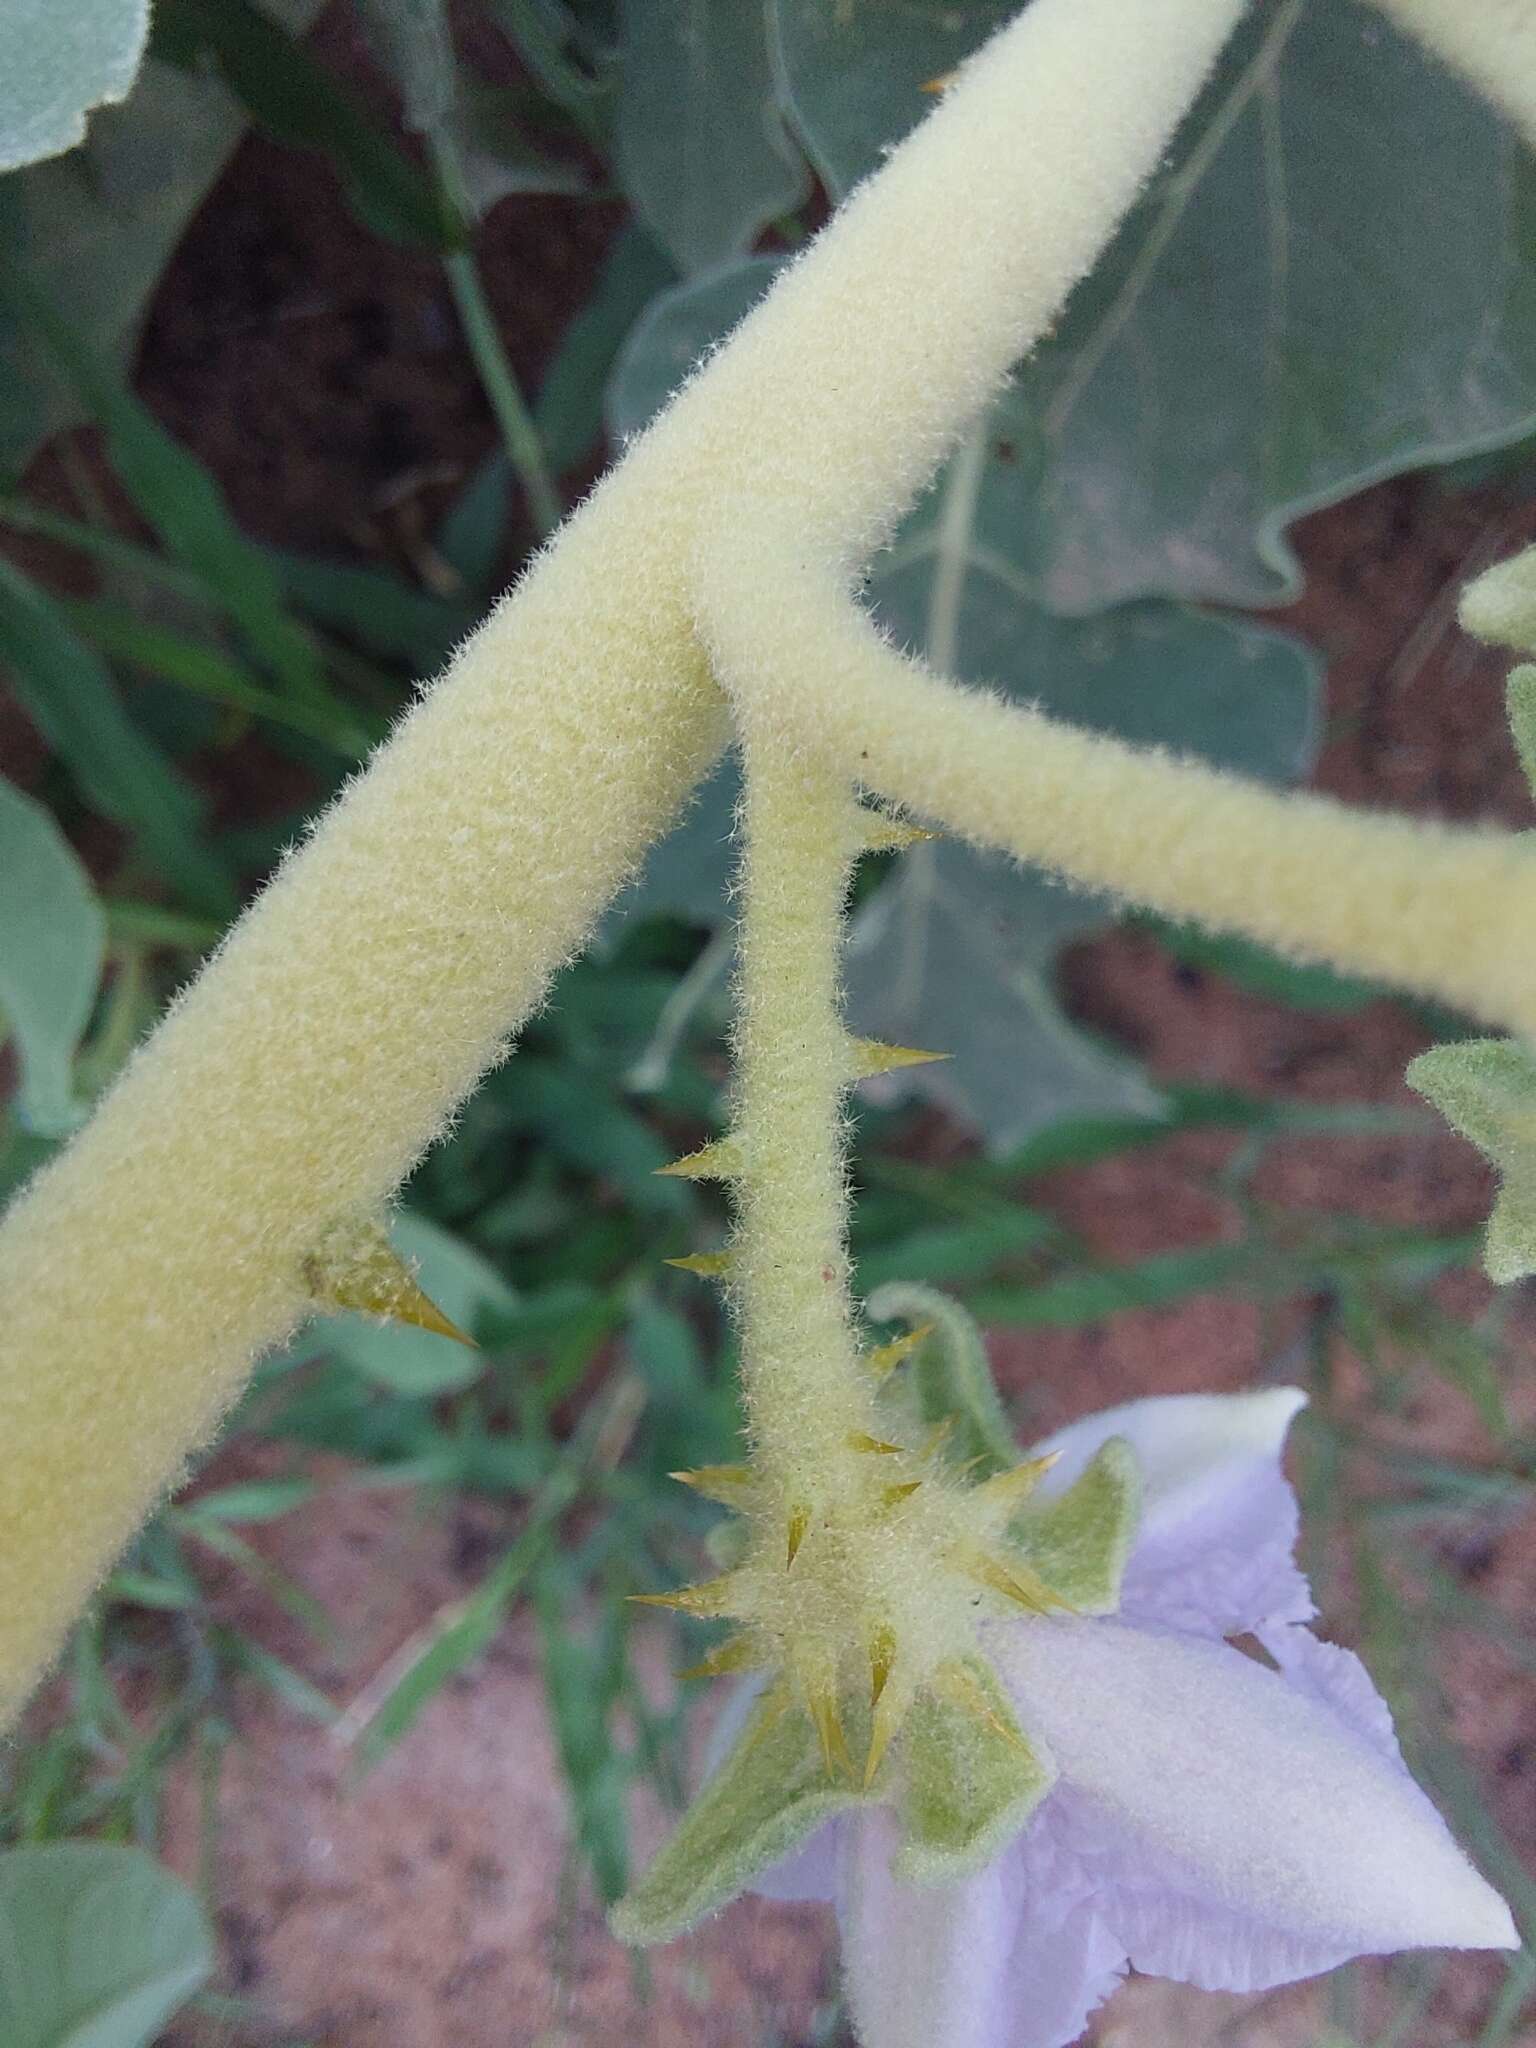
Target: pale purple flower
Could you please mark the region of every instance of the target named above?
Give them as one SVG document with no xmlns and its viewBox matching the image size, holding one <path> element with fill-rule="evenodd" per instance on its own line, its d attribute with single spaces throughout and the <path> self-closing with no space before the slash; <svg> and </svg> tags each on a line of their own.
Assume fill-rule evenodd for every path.
<svg viewBox="0 0 1536 2048">
<path fill-rule="evenodd" d="M 1145 1510 L 1115 1618 L 989 1622 L 985 1641 L 1032 1745 L 1053 1757 L 1059 1780 L 1006 1851 L 978 1874 L 946 1886 L 904 1882 L 891 1870 L 898 1823 L 885 1806 L 844 1813 L 755 1883 L 772 1898 L 830 1898 L 837 1906 L 854 2017 L 868 2048 L 1065 2048 L 1129 1967 L 1211 1989 L 1253 1992 L 1330 1969 L 1356 1956 L 1424 1947 L 1504 1948 L 1519 1945 L 1508 1907 L 1470 1865 L 1403 1765 L 1387 1708 L 1357 1658 L 1311 1633 L 1312 1600 L 1294 1559 L 1298 1507 L 1279 1465 L 1287 1428 L 1305 1396 L 1283 1388 L 1249 1395 L 1154 1398 L 1091 1416 L 1040 1446 L 1063 1454 L 1042 1490 L 1064 1491 L 1109 1437 L 1129 1439 L 1143 1469 Z M 1240 1635 L 1263 1647 L 1268 1663 L 1228 1643 Z"/>
</svg>

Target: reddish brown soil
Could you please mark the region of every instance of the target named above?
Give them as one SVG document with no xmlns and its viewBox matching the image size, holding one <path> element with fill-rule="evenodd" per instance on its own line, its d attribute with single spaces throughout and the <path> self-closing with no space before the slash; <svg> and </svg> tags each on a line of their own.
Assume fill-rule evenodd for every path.
<svg viewBox="0 0 1536 2048">
<path fill-rule="evenodd" d="M 331 1738 L 253 1689 L 239 1691 L 218 1808 L 216 1879 L 225 1989 L 248 2001 L 252 2022 L 187 2021 L 170 2038 L 180 2048 L 548 2048 L 580 2042 L 699 2048 L 820 2042 L 836 1974 L 820 1912 L 746 1903 L 655 1959 L 646 1996 L 585 1895 L 563 1885 L 564 1809 L 527 1630 L 515 1619 L 491 1656 L 436 1700 L 395 1754 L 356 1790 Z M 408 568 L 446 492 L 488 448 L 493 434 L 434 267 L 360 236 L 325 172 L 256 140 L 245 145 L 172 266 L 146 334 L 140 387 L 166 423 L 213 465 L 249 530 L 295 546 L 383 555 Z M 1302 530 L 1310 589 L 1290 617 L 1329 657 L 1329 739 L 1316 780 L 1344 799 L 1528 825 L 1531 806 L 1500 725 L 1500 666 L 1456 633 L 1451 595 L 1466 573 L 1530 535 L 1536 516 L 1495 491 L 1457 498 L 1414 481 L 1384 487 Z M 1400 1074 L 1425 1035 L 1407 1012 L 1383 1000 L 1356 1017 L 1302 1016 L 1178 967 L 1148 938 L 1120 934 L 1077 949 L 1066 976 L 1078 1012 L 1146 1057 L 1155 1075 L 1316 1101 L 1411 1102 Z M 466 1590 L 476 1508 L 436 1509 L 335 1484 L 260 1540 L 338 1618 L 338 1641 L 324 1653 L 247 1585 L 222 1587 L 223 1611 L 341 1700 L 351 1699 L 426 1619 Z M 1304 1303 L 1272 1317 L 1225 1297 L 1157 1313 L 1127 1313 L 1088 1331 L 996 1339 L 999 1374 L 1030 1430 L 1135 1394 L 1245 1385 L 1297 1325 Z M 1288 1144 L 1264 1171 L 1262 1194 L 1280 1204 L 1439 1227 L 1472 1225 L 1487 1212 L 1489 1181 L 1469 1151 L 1447 1135 Z M 1054 1175 L 1033 1189 L 1105 1256 L 1130 1257 L 1235 1233 L 1238 1222 L 1207 1185 L 1230 1140 L 1191 1135 L 1089 1170 Z M 497 209 L 481 242 L 486 271 L 513 361 L 531 379 L 585 287 L 611 216 L 569 201 L 524 200 Z M 1287 2047 L 1324 2038 L 1323 2008 L 1312 1990 L 1239 2001 L 1135 1984 L 1110 2007 L 1096 2038 L 1117 2048 Z M 1466 1646 L 1446 1673 L 1459 1734 L 1513 1841 L 1536 1856 L 1536 1699 L 1489 1652 Z M 1536 1593 L 1536 1527 L 1507 1528 L 1458 1561 L 1511 1616 L 1529 1616 Z M 1443 1390 L 1416 1399 L 1399 1426 L 1415 1445 L 1483 1457 L 1488 1448 L 1466 1403 Z M 1445 2048 L 1465 2038 L 1493 1980 L 1480 1962 L 1457 1967 L 1410 2048 Z M 197 1794 L 188 1774 L 173 1790 L 169 1855 L 190 1873 L 198 1858 Z M 1529 1428 L 1536 1391 L 1528 1337 L 1512 1349 L 1512 1404 Z M 1476 1309 L 1482 1283 L 1459 1277 L 1443 1289 L 1447 1307 Z M 5 729 L 7 763 L 24 764 L 25 735 Z M 59 484 L 56 455 L 38 481 Z"/>
</svg>

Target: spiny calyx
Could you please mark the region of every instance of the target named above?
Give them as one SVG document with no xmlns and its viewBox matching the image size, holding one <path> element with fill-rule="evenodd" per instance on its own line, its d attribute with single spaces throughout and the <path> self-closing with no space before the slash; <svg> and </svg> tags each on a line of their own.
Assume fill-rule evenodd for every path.
<svg viewBox="0 0 1536 2048">
<path fill-rule="evenodd" d="M 1055 1460 L 1038 1456 L 998 1471 L 954 1463 L 945 1451 L 968 1430 L 928 1428 L 905 1398 L 891 1398 L 889 1372 L 868 1433 L 845 1447 L 838 1470 L 793 1498 L 768 1474 L 740 1466 L 676 1475 L 741 1514 L 745 1537 L 740 1563 L 706 1584 L 641 1598 L 699 1618 L 728 1620 L 733 1632 L 688 1675 L 760 1671 L 764 1679 L 747 1727 L 674 1836 L 615 1918 L 625 1939 L 658 1942 L 727 1899 L 830 1813 L 869 1799 L 894 1802 L 903 1821 L 902 1869 L 917 1880 L 946 1881 L 986 1861 L 1050 1786 L 1053 1766 L 1018 1724 L 988 1660 L 982 1624 L 1112 1610 L 1136 1522 L 1139 1481 L 1128 1446 L 1110 1442 L 1073 1485 L 1047 1500 L 1037 1494 Z"/>
</svg>

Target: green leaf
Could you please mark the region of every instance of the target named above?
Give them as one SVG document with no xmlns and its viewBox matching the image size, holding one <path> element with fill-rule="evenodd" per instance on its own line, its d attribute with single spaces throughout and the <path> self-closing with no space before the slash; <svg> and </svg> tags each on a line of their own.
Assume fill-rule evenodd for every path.
<svg viewBox="0 0 1536 2048">
<path fill-rule="evenodd" d="M 5 239 L 83 340 L 98 355 L 119 362 L 128 351 L 150 293 L 189 217 L 211 184 L 242 130 L 239 115 L 217 81 L 189 77 L 150 59 L 127 106 L 98 113 L 82 147 L 5 179 L 0 217 Z M 19 477 L 37 443 L 83 416 L 78 400 L 55 375 L 22 325 L 0 306 L 0 474 Z"/>
<path fill-rule="evenodd" d="M 594 288 L 568 326 L 546 370 L 534 408 L 534 421 L 552 470 L 558 472 L 573 468 L 590 454 L 603 429 L 604 394 L 623 344 L 644 311 L 673 280 L 674 271 L 650 236 L 631 224 L 618 233 L 605 259 Z"/>
<path fill-rule="evenodd" d="M 730 332 L 763 296 L 784 262 L 779 257 L 752 257 L 655 297 L 630 333 L 615 362 L 607 396 L 608 430 L 617 443 L 641 432 L 691 372 L 708 349 Z"/>
<path fill-rule="evenodd" d="M 648 1123 L 630 1109 L 609 1083 L 596 1087 L 590 1073 L 552 1060 L 526 1057 L 509 1074 L 509 1092 L 514 1090 L 520 1124 L 538 1131 L 559 1157 L 583 1172 L 618 1183 L 632 1208 L 641 1214 L 676 1216 L 690 1212 L 694 1199 L 685 1182 L 656 1176 L 673 1155 Z"/>
<path fill-rule="evenodd" d="M 1133 1452 L 1123 1438 L 1111 1438 L 1100 1448 L 1076 1482 L 1054 1500 L 1028 1503 L 1011 1526 L 1010 1535 L 1044 1583 L 1082 1615 L 1112 1614 L 1119 1606 L 1121 1582 L 1140 1519 L 1141 1475 Z"/>
<path fill-rule="evenodd" d="M 0 19 L 0 173 L 66 152 L 85 137 L 87 113 L 103 103 L 119 103 L 128 96 L 142 56 L 150 22 L 147 0 L 10 0 Z"/>
<path fill-rule="evenodd" d="M 319 656 L 311 639 L 285 609 L 278 583 L 260 549 L 240 532 L 229 511 L 219 483 L 197 458 L 170 436 L 112 368 L 92 354 L 26 273 L 14 267 L 0 267 L 0 291 L 28 322 L 106 434 L 108 455 L 134 502 L 174 556 L 194 572 L 229 613 L 257 656 L 297 699 L 313 704 L 327 701 Z"/>
<path fill-rule="evenodd" d="M 101 109 L 91 120 L 85 142 L 65 155 L 8 176 L 0 190 L 0 232 L 87 347 L 100 357 L 121 365 L 131 351 L 137 324 L 166 260 L 239 137 L 243 125 L 238 109 L 216 78 L 184 73 L 149 56 L 126 105 Z M 12 319 L 0 307 L 0 475 L 18 476 L 41 439 L 81 417 L 80 409 Z M 267 10 L 297 34 L 318 12 L 319 0 L 266 0 Z"/>
<path fill-rule="evenodd" d="M 403 94 L 405 125 L 420 133 L 429 133 L 446 125 L 456 96 L 457 84 L 455 60 L 443 0 L 360 0 L 360 12 Z"/>
<path fill-rule="evenodd" d="M 772 1702 L 761 1704 L 732 1749 L 695 1799 L 666 1844 L 609 1919 L 617 1937 L 635 1946 L 667 1942 L 729 1901 L 830 1817 L 860 1802 L 849 1785 L 829 1779 L 808 1715 L 793 1704 L 779 1712 Z"/>
<path fill-rule="evenodd" d="M 766 222 L 798 205 L 805 189 L 804 167 L 775 107 L 763 8 L 732 0 L 624 0 L 622 93 L 617 124 L 618 167 L 637 212 L 686 274 L 707 270 L 744 252 Z"/>
<path fill-rule="evenodd" d="M 931 1332 L 887 1383 L 887 1397 L 901 1402 L 922 1426 L 952 1422 L 946 1451 L 957 1464 L 974 1462 L 979 1480 L 1017 1464 L 1018 1449 L 1013 1431 L 998 1396 L 980 1327 L 960 1304 L 931 1288 L 893 1281 L 871 1296 L 865 1307 L 874 1322 L 900 1320 L 915 1328 L 931 1323 Z"/>
<path fill-rule="evenodd" d="M 200 637 L 193 638 L 132 611 L 91 600 L 61 599 L 57 608 L 67 623 L 102 652 L 174 684 L 197 698 L 256 716 L 315 739 L 345 760 L 356 761 L 367 751 L 372 735 L 362 720 L 341 707 L 325 708 L 291 701 L 268 688 L 261 678 Z"/>
<path fill-rule="evenodd" d="M 1158 1093 L 1129 1059 L 1071 1024 L 1057 1004 L 1052 985 L 1055 958 L 1063 945 L 1104 928 L 1107 910 L 1095 900 L 1046 883 L 1007 862 L 947 843 L 917 847 L 904 856 L 888 886 L 857 917 L 848 954 L 849 1018 L 856 1033 L 950 1054 L 945 1062 L 888 1077 L 880 1085 L 881 1100 L 924 1097 L 979 1129 L 992 1149 L 1006 1150 L 1060 1117 L 1155 1113 Z"/>
<path fill-rule="evenodd" d="M 157 0 L 153 34 L 156 52 L 185 67 L 195 69 L 205 52 L 213 57 L 230 88 L 258 125 L 282 143 L 323 153 L 341 180 L 351 206 L 365 225 L 391 241 L 441 250 L 461 247 L 465 231 L 431 177 L 406 156 L 347 86 L 248 0 Z"/>
<path fill-rule="evenodd" d="M 589 179 L 578 165 L 548 156 L 525 133 L 522 118 L 527 96 L 518 90 L 498 88 L 474 79 L 462 80 L 448 126 L 439 142 L 465 209 L 478 220 L 502 199 L 519 194 L 578 196 L 589 190 Z"/>
<path fill-rule="evenodd" d="M 591 1637 L 578 1635 L 571 1629 L 572 1574 L 544 1573 L 536 1593 L 546 1702 L 566 1783 L 573 1835 L 589 1866 L 600 1901 L 610 1907 L 624 1892 L 630 1874 L 626 1796 L 629 1759 L 613 1738 L 612 1717 L 626 1675 L 625 1640 L 627 1609 L 611 1596 Z"/>
<path fill-rule="evenodd" d="M 433 596 L 387 571 L 274 548 L 265 554 L 287 597 L 323 625 L 344 634 L 379 655 L 408 664 L 416 674 L 430 675 L 444 664 L 455 645 L 465 637 L 477 621 L 472 605 Z"/>
<path fill-rule="evenodd" d="M 969 1700 L 952 1698 L 928 1689 L 918 1694 L 901 1732 L 902 1787 L 899 1806 L 906 1832 L 893 1866 L 902 1878 L 931 1883 L 951 1882 L 985 1865 L 1015 1835 L 1053 1784 L 1056 1772 L 1048 1759 L 1033 1749 L 1019 1730 L 1009 1701 L 988 1665 L 973 1657 L 960 1666 Z"/>
<path fill-rule="evenodd" d="M 197 800 L 162 754 L 127 719 L 106 669 L 66 626 L 55 605 L 0 558 L 0 654 L 22 706 L 76 778 L 87 801 L 106 816 L 128 827 L 165 878 L 199 908 L 224 918 L 233 912 L 235 896 L 231 878 L 199 839 Z"/>
<path fill-rule="evenodd" d="M 1499 1193 L 1489 1219 L 1484 1256 L 1485 1269 L 1494 1281 L 1504 1285 L 1536 1271 L 1536 1056 L 1521 1043 L 1510 1039 L 1469 1041 L 1431 1048 L 1409 1064 L 1406 1080 L 1495 1165 L 1500 1177 Z"/>
<path fill-rule="evenodd" d="M 0 1855 L 0 2035 L 8 2048 L 145 2048 L 211 1972 L 214 1961 L 211 1933 L 194 1894 L 169 1872 L 135 1849 L 79 1840 L 24 1847 Z"/>
<path fill-rule="evenodd" d="M 517 192 L 576 193 L 585 189 L 586 179 L 579 169 L 547 159 L 525 136 L 516 117 L 526 95 L 494 87 L 460 74 L 443 0 L 361 0 L 361 11 L 403 96 L 405 126 L 429 138 L 435 165 L 451 193 L 469 215 L 478 218 L 502 198 Z"/>
<path fill-rule="evenodd" d="M 12 1029 L 21 1063 L 21 1086 L 16 1108 L 30 1131 L 43 1136 L 58 1136 L 73 1127 L 82 1113 L 73 1084 L 73 1058 L 90 1019 L 105 954 L 106 919 L 86 873 L 47 810 L 0 777 L 0 1018 Z"/>
<path fill-rule="evenodd" d="M 415 1395 L 439 1394 L 467 1386 L 479 1376 L 485 1362 L 479 1354 L 446 1338 L 402 1324 L 378 1324 L 365 1317 L 350 1315 L 321 1322 L 302 1341 L 308 1351 L 340 1356 L 367 1377 L 401 1393 Z M 472 1336 L 483 1316 L 509 1317 L 516 1313 L 517 1297 L 495 1268 L 475 1249 L 425 1217 L 405 1210 L 392 1219 L 390 1238 L 406 1262 L 416 1264 L 421 1287 L 457 1328 Z"/>
<path fill-rule="evenodd" d="M 1295 518 L 1381 477 L 1517 439 L 1530 430 L 1536 399 L 1536 243 L 1530 232 L 1533 171 L 1520 143 L 1479 97 L 1366 6 L 1282 0 L 1240 28 L 1161 174 L 994 418 L 994 437 L 1010 446 L 1008 561 L 1051 606 L 1077 614 L 1151 591 L 1251 604 L 1294 592 L 1299 575 L 1284 533 Z M 828 8 L 822 0 L 775 0 L 781 76 L 795 123 L 834 190 L 841 192 L 923 114 L 922 80 L 949 69 L 1014 9 L 998 4 Z"/>
<path fill-rule="evenodd" d="M 923 87 L 945 76 L 1018 10 L 1012 0 L 903 0 L 901 7 L 827 5 L 825 0 L 770 0 L 781 98 L 821 177 L 838 196 L 879 165 L 883 154 L 933 110 L 934 98 Z"/>
<path fill-rule="evenodd" d="M 239 1483 L 199 1495 L 181 1508 L 185 1520 L 230 1523 L 262 1522 L 280 1518 L 312 1498 L 315 1490 L 313 1482 L 301 1476 Z"/>
</svg>

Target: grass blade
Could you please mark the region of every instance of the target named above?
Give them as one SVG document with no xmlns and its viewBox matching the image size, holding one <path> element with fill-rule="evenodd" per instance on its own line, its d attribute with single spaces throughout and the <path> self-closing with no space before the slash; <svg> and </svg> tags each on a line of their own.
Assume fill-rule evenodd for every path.
<svg viewBox="0 0 1536 2048">
<path fill-rule="evenodd" d="M 105 667 L 71 630 L 56 605 L 7 562 L 0 558 L 0 652 L 24 709 L 69 769 L 91 807 L 128 828 L 162 876 L 199 909 L 225 919 L 234 912 L 236 897 L 231 876 L 198 838 L 198 800 L 160 750 L 130 722 Z"/>
</svg>

